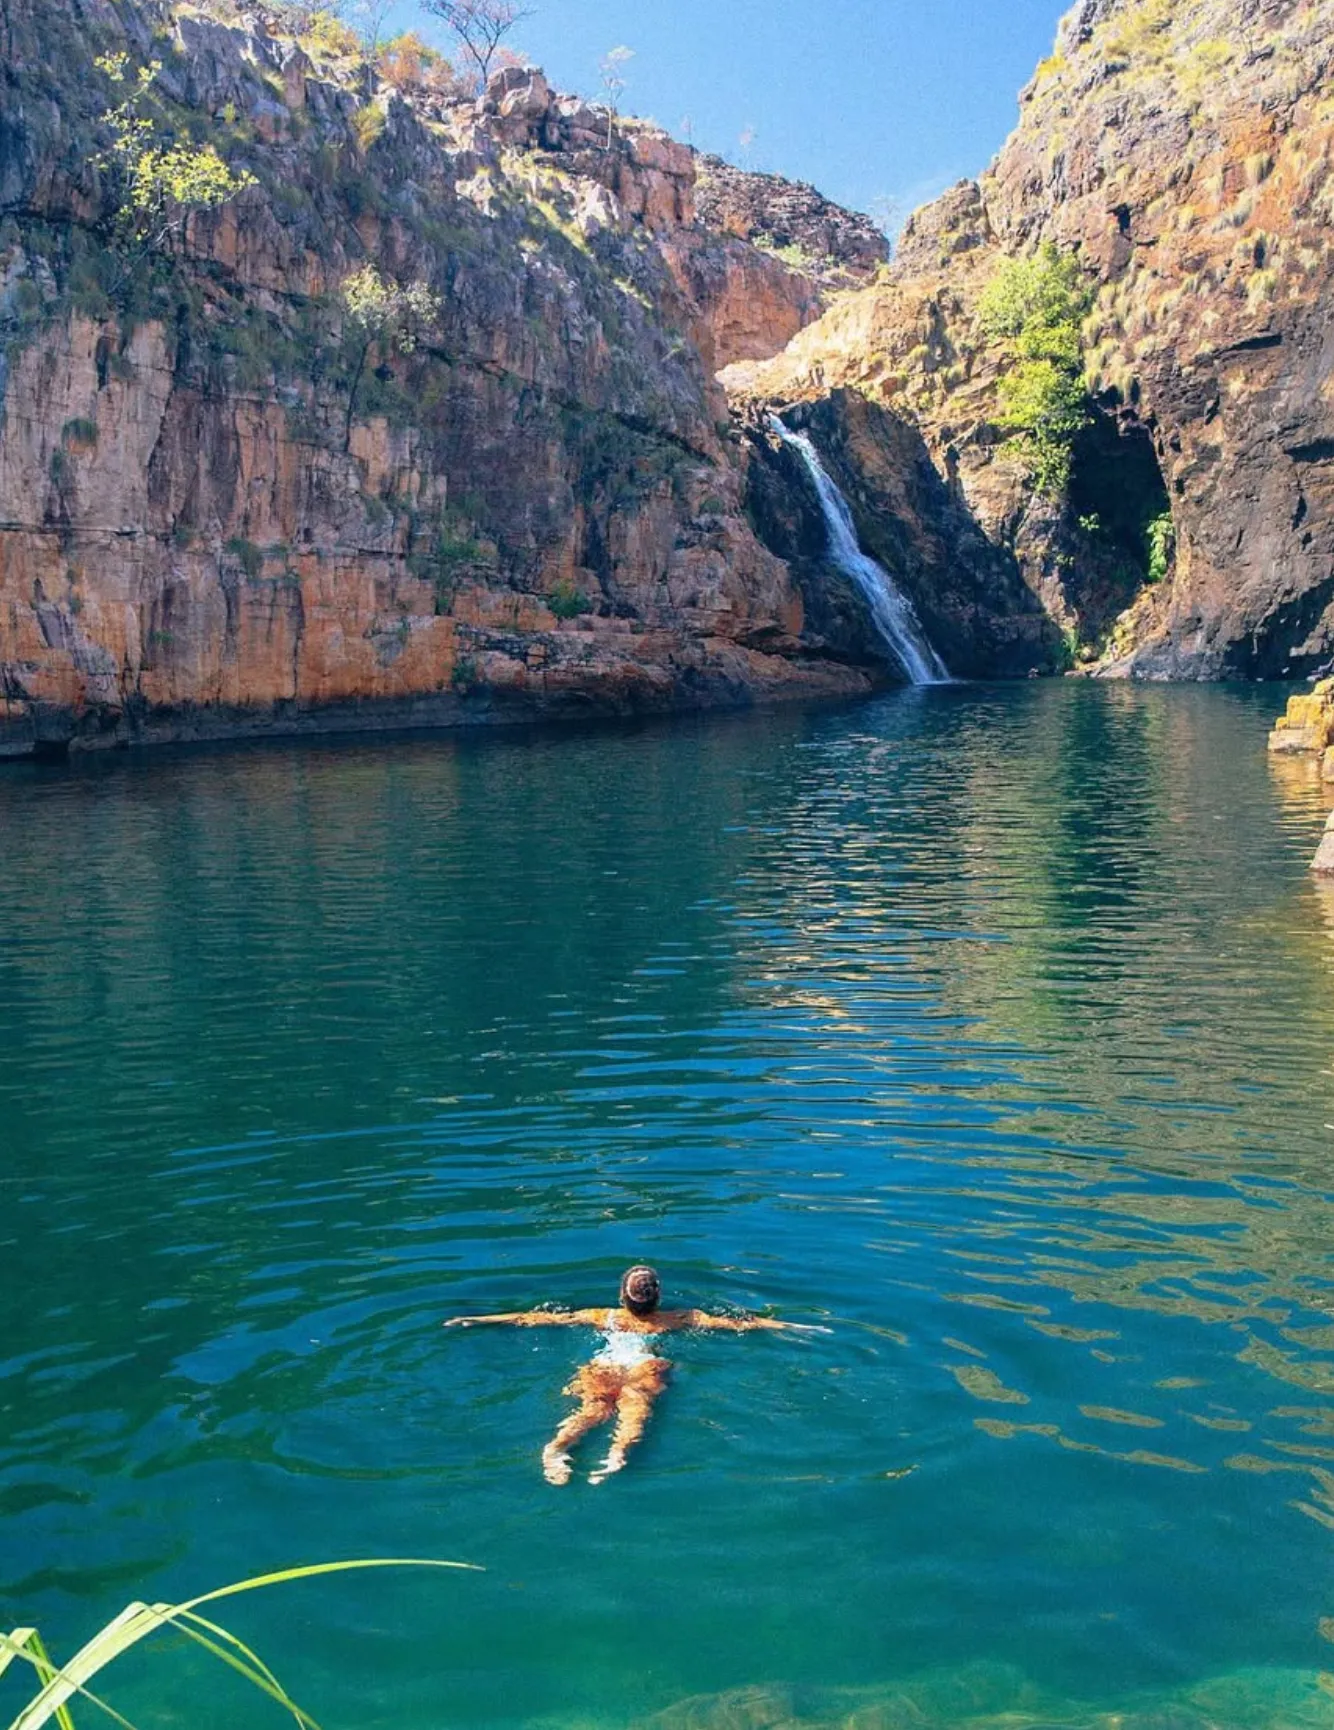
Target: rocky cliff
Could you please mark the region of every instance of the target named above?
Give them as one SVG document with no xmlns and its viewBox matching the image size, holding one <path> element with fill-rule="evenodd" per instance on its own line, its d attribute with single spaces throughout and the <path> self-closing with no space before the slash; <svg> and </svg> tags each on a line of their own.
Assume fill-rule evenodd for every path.
<svg viewBox="0 0 1334 1730">
<path fill-rule="evenodd" d="M 1154 677 L 1264 677 L 1318 670 L 1334 653 L 1334 328 L 1331 318 L 1334 5 L 1326 0 L 1084 0 L 1064 20 L 1054 52 L 1023 94 L 1020 124 L 981 183 L 963 183 L 908 224 L 893 270 L 802 332 L 780 359 L 727 374 L 738 400 L 755 405 L 823 404 L 836 421 L 850 392 L 871 403 L 895 437 L 920 437 L 940 479 L 1065 635 L 1070 653 L 1109 672 Z M 1002 258 L 1030 255 L 1045 242 L 1078 260 L 1095 298 L 1082 334 L 1091 417 L 1076 443 L 1070 485 L 1059 497 L 1043 496 L 1001 428 L 1000 393 L 1009 358 L 985 330 L 979 307 Z M 867 511 L 893 514 L 888 478 L 873 465 L 864 478 Z M 1153 558 L 1145 530 L 1171 510 L 1171 531 Z"/>
<path fill-rule="evenodd" d="M 788 563 L 756 536 L 745 504 L 758 444 L 730 422 L 715 368 L 775 351 L 826 305 L 822 275 L 696 217 L 696 156 L 658 130 L 556 95 L 533 68 L 498 74 L 481 101 L 375 80 L 336 39 L 285 40 L 219 2 L 212 11 L 106 0 L 0 0 L 0 752 L 229 732 L 663 708 L 776 694 L 866 691 L 886 672 L 864 612 L 846 600 L 835 641 L 812 624 L 835 574 Z M 154 248 L 131 242 L 115 224 L 101 117 L 116 98 L 93 55 L 118 51 L 162 65 L 151 95 L 162 138 L 212 143 L 255 183 Z M 436 312 L 411 344 L 360 336 L 339 290 L 369 260 L 388 283 L 428 289 Z"/>
</svg>

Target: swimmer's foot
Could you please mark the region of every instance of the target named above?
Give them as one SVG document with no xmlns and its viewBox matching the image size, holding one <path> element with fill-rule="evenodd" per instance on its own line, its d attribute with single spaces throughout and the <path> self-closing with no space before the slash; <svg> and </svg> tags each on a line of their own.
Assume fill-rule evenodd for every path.
<svg viewBox="0 0 1334 1730">
<path fill-rule="evenodd" d="M 601 1484 L 608 1478 L 623 1469 L 626 1463 L 626 1456 L 610 1453 L 599 1469 L 590 1474 L 588 1482 L 593 1485 Z"/>
<path fill-rule="evenodd" d="M 556 1444 L 552 1443 L 544 1448 L 542 1457 L 544 1474 L 547 1482 L 556 1486 L 568 1485 L 572 1475 L 572 1462 L 569 1454 L 562 1451 Z"/>
</svg>

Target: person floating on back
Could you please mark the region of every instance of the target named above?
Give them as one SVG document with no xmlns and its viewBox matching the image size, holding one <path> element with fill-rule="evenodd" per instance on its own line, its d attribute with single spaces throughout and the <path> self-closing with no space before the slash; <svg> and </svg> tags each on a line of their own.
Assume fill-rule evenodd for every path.
<svg viewBox="0 0 1334 1730">
<path fill-rule="evenodd" d="M 544 1474 L 552 1485 L 566 1485 L 572 1476 L 571 1448 L 594 1428 L 616 1419 L 607 1458 L 588 1480 L 597 1485 L 625 1466 L 628 1452 L 641 1438 L 654 1403 L 665 1387 L 671 1364 L 649 1348 L 657 1335 L 693 1330 L 741 1333 L 751 1331 L 829 1332 L 823 1328 L 759 1317 L 716 1315 L 697 1310 L 661 1311 L 661 1279 L 652 1267 L 635 1266 L 622 1276 L 619 1307 L 560 1311 L 540 1310 L 454 1318 L 444 1326 L 506 1324 L 521 1327 L 588 1326 L 603 1332 L 603 1349 L 579 1371 L 563 1391 L 579 1400 L 578 1408 L 566 1418 L 542 1452 Z"/>
</svg>

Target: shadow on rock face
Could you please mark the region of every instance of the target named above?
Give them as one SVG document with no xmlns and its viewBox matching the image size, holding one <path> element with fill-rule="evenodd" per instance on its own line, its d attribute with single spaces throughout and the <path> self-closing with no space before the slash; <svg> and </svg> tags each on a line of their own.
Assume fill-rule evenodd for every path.
<svg viewBox="0 0 1334 1730">
<path fill-rule="evenodd" d="M 1059 633 L 1025 582 L 1012 552 L 989 539 L 967 506 L 960 487 L 940 475 L 917 428 L 853 392 L 843 390 L 787 413 L 788 423 L 808 433 L 852 511 L 860 543 L 911 600 L 930 641 L 956 678 L 1019 677 L 1058 670 L 1063 652 Z M 868 665 L 887 661 L 862 596 L 828 560 L 828 536 L 816 491 L 799 458 L 756 423 L 751 427 L 752 455 L 747 488 L 747 510 L 760 540 L 794 567 L 806 602 L 808 632 L 819 637 L 831 653 Z"/>
</svg>

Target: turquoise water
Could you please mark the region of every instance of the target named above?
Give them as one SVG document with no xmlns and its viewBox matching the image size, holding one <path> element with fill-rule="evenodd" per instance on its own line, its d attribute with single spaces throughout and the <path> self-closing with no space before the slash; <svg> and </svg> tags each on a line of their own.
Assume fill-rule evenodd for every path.
<svg viewBox="0 0 1334 1730">
<path fill-rule="evenodd" d="M 182 1596 L 264 1568 L 342 1555 L 465 1558 L 487 1572 L 314 1582 L 227 1611 L 326 1727 L 447 1726 L 1084 1725 L 1122 1709 L 1128 1726 L 1329 1726 L 1334 1537 L 1334 909 L 1306 875 L 1326 804 L 1306 766 L 1271 768 L 1262 747 L 1276 693 L 1062 684 L 899 693 L 848 711 L 788 711 L 631 731 L 184 754 L 0 773 L 0 1515 L 0 1623 L 37 1622 L 62 1656 L 132 1596 Z M 605 1487 L 548 1488 L 537 1465 L 585 1336 L 440 1329 L 459 1311 L 610 1300 L 621 1267 L 645 1257 L 664 1269 L 670 1299 L 828 1323 L 829 1337 L 691 1337 L 672 1343 L 677 1375 L 630 1470 Z M 169 1637 L 103 1684 L 135 1722 L 216 1730 L 285 1721 Z"/>
</svg>

